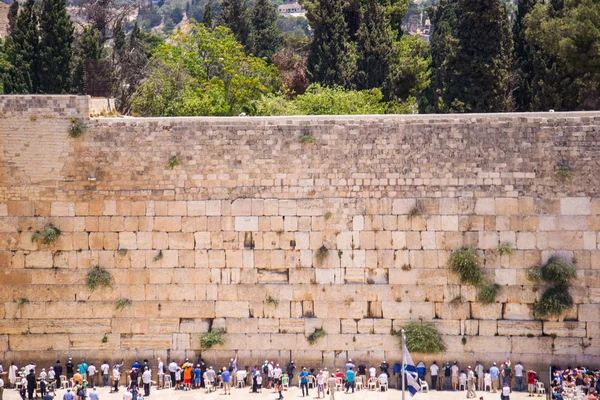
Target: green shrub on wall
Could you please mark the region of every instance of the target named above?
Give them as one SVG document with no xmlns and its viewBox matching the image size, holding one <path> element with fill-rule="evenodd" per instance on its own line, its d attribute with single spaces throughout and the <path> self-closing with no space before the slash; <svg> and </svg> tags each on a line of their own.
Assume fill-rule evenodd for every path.
<svg viewBox="0 0 600 400">
<path fill-rule="evenodd" d="M 479 256 L 473 249 L 461 249 L 459 250 L 455 250 L 451 255 L 448 264 L 452 271 L 458 274 L 460 282 L 464 284 L 480 285 L 483 283 L 484 277 L 483 273 L 479 267 Z"/>
<path fill-rule="evenodd" d="M 224 330 L 222 329 L 211 329 L 209 332 L 205 333 L 200 336 L 200 345 L 202 349 L 209 349 L 216 345 L 221 345 L 225 343 L 223 336 Z"/>
<path fill-rule="evenodd" d="M 545 284 L 546 288 L 540 299 L 534 306 L 535 316 L 540 318 L 544 318 L 560 315 L 572 307 L 573 303 L 573 299 L 569 292 L 571 281 L 576 278 L 577 272 L 575 266 L 566 260 L 555 257 L 551 257 L 546 264 L 541 267 L 535 267 L 528 270 L 527 275 L 528 279 L 537 284 Z"/>
<path fill-rule="evenodd" d="M 406 338 L 406 346 L 410 352 L 425 353 L 436 353 L 445 351 L 446 348 L 439 332 L 432 324 L 416 322 L 410 322 L 404 327 Z M 399 338 L 399 344 L 401 348 L 402 338 L 401 330 L 395 333 Z"/>
</svg>

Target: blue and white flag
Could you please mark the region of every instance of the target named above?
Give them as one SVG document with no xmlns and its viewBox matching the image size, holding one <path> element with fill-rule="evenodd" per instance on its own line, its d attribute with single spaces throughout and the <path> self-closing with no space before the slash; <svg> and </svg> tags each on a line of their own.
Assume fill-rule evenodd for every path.
<svg viewBox="0 0 600 400">
<path fill-rule="evenodd" d="M 405 383 L 405 387 L 413 397 L 420 389 L 420 383 L 419 383 L 417 370 L 411 357 L 406 346 L 406 338 L 404 334 L 402 336 L 403 359 L 404 375 Z"/>
</svg>

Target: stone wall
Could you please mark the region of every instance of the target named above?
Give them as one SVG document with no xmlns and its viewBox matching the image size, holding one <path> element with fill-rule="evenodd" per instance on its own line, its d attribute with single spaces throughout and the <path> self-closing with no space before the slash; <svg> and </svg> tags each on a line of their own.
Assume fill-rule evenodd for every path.
<svg viewBox="0 0 600 400">
<path fill-rule="evenodd" d="M 292 357 L 299 363 L 339 365 L 348 357 L 375 363 L 400 359 L 396 338 L 389 333 L 409 321 L 430 321 L 441 330 L 448 350 L 446 355 L 412 355 L 417 360 L 499 361 L 508 356 L 540 369 L 552 363 L 591 363 L 600 353 L 600 113 L 495 114 L 487 115 L 230 118 L 90 118 L 86 97 L 0 97 L 0 319 L 0 359 L 24 361 L 70 356 L 103 359 L 203 356 L 211 362 L 222 362 L 239 348 L 242 364 L 255 364 L 267 358 L 286 363 Z M 531 308 L 542 293 L 526 279 L 526 269 L 546 261 L 553 254 L 576 261 L 579 276 L 572 290 L 576 305 L 559 319 L 536 321 Z M 478 249 L 487 280 L 502 285 L 496 304 L 482 305 L 476 301 L 477 289 L 461 284 L 445 265 L 452 250 L 464 247 Z M 114 280 L 112 287 L 89 291 L 85 276 L 94 265 L 108 269 Z M 226 344 L 201 352 L 198 337 L 210 328 L 226 328 Z M 32 244 L 31 235 L 51 222 L 63 232 L 54 245 Z M 66 135 L 73 118 L 86 121 L 89 127 L 80 139 Z M 558 163 L 569 163 L 573 179 L 562 180 L 555 174 Z M 311 346 L 306 339 L 318 327 L 328 334 Z M 507 241 L 516 249 L 513 254 L 500 256 L 496 248 Z M 119 310 L 114 304 L 121 298 L 131 300 L 131 305 Z M 169 169 L 169 160 L 176 155 L 181 164 Z M 302 136 L 314 136 L 314 143 L 299 143 Z M 316 255 L 323 245 L 327 250 L 322 260 Z"/>
</svg>

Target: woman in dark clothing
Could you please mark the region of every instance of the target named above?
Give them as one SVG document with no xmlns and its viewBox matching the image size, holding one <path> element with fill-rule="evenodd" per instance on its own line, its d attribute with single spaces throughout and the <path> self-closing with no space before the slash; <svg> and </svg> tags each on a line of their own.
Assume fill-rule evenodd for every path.
<svg viewBox="0 0 600 400">
<path fill-rule="evenodd" d="M 33 369 L 32 368 L 26 378 L 27 380 L 27 386 L 28 398 L 29 400 L 33 400 L 33 394 L 37 386 L 36 377 Z"/>
<path fill-rule="evenodd" d="M 261 373 L 259 372 L 261 371 L 257 368 L 259 367 L 255 365 L 252 371 L 252 393 L 257 393 L 258 391 L 257 378 L 257 374 Z"/>
</svg>

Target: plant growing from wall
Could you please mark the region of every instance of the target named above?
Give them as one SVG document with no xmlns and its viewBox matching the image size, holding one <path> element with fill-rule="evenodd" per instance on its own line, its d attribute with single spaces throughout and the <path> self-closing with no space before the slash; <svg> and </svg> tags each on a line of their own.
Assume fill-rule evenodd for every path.
<svg viewBox="0 0 600 400">
<path fill-rule="evenodd" d="M 157 262 L 163 259 L 163 254 L 162 250 L 159 250 L 159 253 L 153 258 L 154 262 Z"/>
<path fill-rule="evenodd" d="M 24 305 L 30 302 L 29 299 L 25 298 L 20 298 L 16 300 L 15 299 L 15 304 L 16 302 L 18 308 L 20 308 Z"/>
<path fill-rule="evenodd" d="M 555 172 L 557 176 L 558 177 L 563 180 L 568 180 L 572 179 L 574 174 L 573 173 L 571 168 L 568 163 L 567 163 L 563 161 L 558 164 Z"/>
<path fill-rule="evenodd" d="M 452 252 L 448 262 L 449 267 L 451 271 L 458 274 L 460 282 L 464 284 L 480 285 L 483 283 L 484 277 L 483 273 L 479 267 L 479 256 L 473 249 L 459 249 Z"/>
<path fill-rule="evenodd" d="M 131 305 L 132 303 L 131 299 L 121 298 L 115 302 L 115 309 L 117 310 L 121 310 Z"/>
<path fill-rule="evenodd" d="M 576 278 L 577 271 L 575 266 L 566 260 L 555 257 L 551 257 L 546 264 L 541 267 L 535 267 L 530 269 L 527 274 L 528 279 L 535 283 L 541 284 L 545 284 L 546 288 L 539 301 L 535 304 L 534 309 L 536 317 L 544 318 L 552 316 L 558 316 L 573 306 L 573 299 L 569 292 L 572 280 Z"/>
<path fill-rule="evenodd" d="M 170 169 L 174 169 L 175 167 L 180 165 L 180 160 L 178 156 L 173 156 L 169 158 L 168 166 Z"/>
<path fill-rule="evenodd" d="M 36 231 L 31 237 L 32 243 L 40 242 L 46 245 L 50 245 L 54 243 L 60 237 L 61 233 L 60 229 L 59 229 L 52 224 L 48 224 L 43 231 Z"/>
<path fill-rule="evenodd" d="M 209 332 L 205 333 L 200 336 L 200 345 L 202 349 L 209 349 L 216 345 L 222 345 L 225 341 L 223 336 L 224 330 L 222 329 L 211 329 Z"/>
<path fill-rule="evenodd" d="M 122 257 L 126 256 L 128 251 L 127 249 L 119 249 L 118 251 L 118 255 Z"/>
<path fill-rule="evenodd" d="M 70 127 L 69 128 L 69 136 L 72 138 L 78 138 L 84 133 L 88 126 L 74 119 L 70 121 L 72 122 Z"/>
<path fill-rule="evenodd" d="M 406 338 L 406 346 L 410 352 L 425 353 L 434 353 L 443 352 L 446 348 L 439 332 L 436 327 L 428 323 L 416 322 L 410 322 L 404 327 Z M 399 344 L 401 348 L 402 340 L 401 331 L 395 332 L 395 333 L 399 338 Z"/>
<path fill-rule="evenodd" d="M 514 249 L 511 243 L 507 242 L 501 243 L 498 247 L 497 251 L 500 256 L 506 255 L 510 255 L 514 253 Z"/>
<path fill-rule="evenodd" d="M 315 330 L 312 334 L 307 337 L 308 342 L 311 344 L 312 344 L 316 343 L 318 339 L 327 335 L 327 334 L 323 329 L 319 328 L 317 329 L 315 329 Z"/>
<path fill-rule="evenodd" d="M 105 269 L 101 267 L 97 266 L 89 271 L 86 276 L 86 284 L 89 290 L 93 291 L 99 287 L 109 287 L 112 283 L 112 278 L 109 272 Z"/>
<path fill-rule="evenodd" d="M 278 301 L 270 296 L 268 296 L 266 300 L 266 303 L 274 307 L 277 307 L 279 303 Z"/>
<path fill-rule="evenodd" d="M 410 217 L 414 217 L 424 215 L 425 212 L 425 208 L 423 204 L 419 201 L 417 201 L 408 214 Z"/>
<path fill-rule="evenodd" d="M 486 304 L 490 304 L 495 302 L 498 293 L 501 287 L 497 284 L 486 284 L 481 286 L 478 294 L 478 298 L 477 298 L 480 303 Z"/>
<path fill-rule="evenodd" d="M 105 334 L 102 339 L 102 343 L 106 343 L 108 342 L 108 338 Z"/>
<path fill-rule="evenodd" d="M 320 267 L 323 263 L 326 259 L 329 251 L 325 245 L 322 245 L 315 253 L 315 259 L 317 263 Z"/>
<path fill-rule="evenodd" d="M 327 212 L 326 214 L 325 212 L 324 219 L 326 221 L 328 221 L 330 218 L 331 220 L 332 214 L 331 212 Z"/>
<path fill-rule="evenodd" d="M 300 137 L 299 142 L 302 144 L 312 144 L 316 142 L 316 140 L 314 136 L 310 135 L 302 135 L 304 136 Z"/>
</svg>

